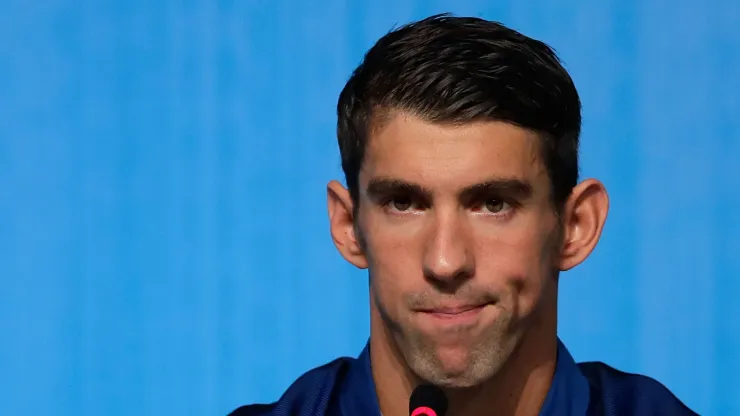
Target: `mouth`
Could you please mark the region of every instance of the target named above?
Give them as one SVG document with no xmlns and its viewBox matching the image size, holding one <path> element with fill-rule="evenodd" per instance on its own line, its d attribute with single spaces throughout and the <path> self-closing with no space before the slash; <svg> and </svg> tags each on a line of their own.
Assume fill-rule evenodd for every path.
<svg viewBox="0 0 740 416">
<path fill-rule="evenodd" d="M 422 309 L 418 311 L 421 315 L 423 319 L 428 320 L 437 325 L 464 325 L 474 323 L 487 304 L 479 304 L 477 305 L 453 305 L 439 306 L 426 309 Z"/>
</svg>

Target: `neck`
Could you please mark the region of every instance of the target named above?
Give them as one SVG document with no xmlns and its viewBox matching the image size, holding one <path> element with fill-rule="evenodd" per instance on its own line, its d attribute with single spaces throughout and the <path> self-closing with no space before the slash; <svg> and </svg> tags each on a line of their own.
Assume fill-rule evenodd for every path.
<svg viewBox="0 0 740 416">
<path fill-rule="evenodd" d="M 517 347 L 499 372 L 492 378 L 481 384 L 470 388 L 445 390 L 450 404 L 446 416 L 462 416 L 488 414 L 495 410 L 495 414 L 513 416 L 538 415 L 551 385 L 557 361 L 556 308 L 552 305 L 542 305 L 539 316 L 551 318 L 536 319 L 527 330 Z M 384 416 L 408 416 L 408 400 L 413 389 L 422 382 L 408 367 L 391 334 L 373 304 L 371 308 L 371 327 L 370 350 L 373 376 L 381 412 Z"/>
</svg>

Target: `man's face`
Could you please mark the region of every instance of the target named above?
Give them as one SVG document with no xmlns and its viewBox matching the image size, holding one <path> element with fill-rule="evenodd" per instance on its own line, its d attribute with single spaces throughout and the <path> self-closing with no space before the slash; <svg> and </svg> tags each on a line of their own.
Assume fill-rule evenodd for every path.
<svg viewBox="0 0 740 416">
<path fill-rule="evenodd" d="M 482 122 L 455 126 L 430 123 L 409 115 L 398 114 L 371 135 L 360 175 L 360 201 L 356 221 L 370 273 L 373 304 L 411 370 L 423 379 L 442 386 L 461 387 L 476 385 L 493 376 L 505 362 L 537 313 L 542 300 L 556 292 L 554 274 L 558 243 L 558 222 L 550 200 L 550 183 L 540 157 L 539 140 L 534 133 L 503 122 Z"/>
</svg>

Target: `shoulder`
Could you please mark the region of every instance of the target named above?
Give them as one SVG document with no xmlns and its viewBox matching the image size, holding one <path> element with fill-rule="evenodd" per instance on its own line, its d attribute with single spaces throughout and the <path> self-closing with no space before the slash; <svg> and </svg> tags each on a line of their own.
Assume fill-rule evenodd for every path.
<svg viewBox="0 0 740 416">
<path fill-rule="evenodd" d="M 642 375 L 623 372 L 600 362 L 587 362 L 578 364 L 580 370 L 588 381 L 591 388 L 592 401 L 600 410 L 596 413 L 608 415 L 632 415 L 636 416 L 649 415 L 693 416 L 698 414 L 691 410 L 661 383 L 652 378 Z"/>
<path fill-rule="evenodd" d="M 349 365 L 355 359 L 343 357 L 321 366 L 308 371 L 291 384 L 277 402 L 262 404 L 251 404 L 242 406 L 231 412 L 228 416 L 271 416 L 296 415 L 307 416 L 322 415 L 326 413 L 332 397 Z"/>
</svg>

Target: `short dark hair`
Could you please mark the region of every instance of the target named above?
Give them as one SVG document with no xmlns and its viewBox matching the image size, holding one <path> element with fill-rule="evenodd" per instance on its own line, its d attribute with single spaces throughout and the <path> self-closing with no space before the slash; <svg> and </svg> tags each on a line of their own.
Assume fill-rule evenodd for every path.
<svg viewBox="0 0 740 416">
<path fill-rule="evenodd" d="M 554 51 L 545 43 L 528 37 L 499 23 L 477 18 L 439 14 L 401 27 L 383 36 L 366 54 L 347 82 L 339 97 L 337 107 L 338 119 L 337 134 L 346 183 L 356 206 L 359 201 L 359 175 L 369 135 L 376 124 L 392 111 L 403 111 L 433 122 L 458 124 L 486 120 L 505 121 L 536 132 L 541 136 L 544 163 L 552 185 L 552 200 L 559 211 L 578 181 L 578 145 L 581 126 L 581 104 L 575 85 Z"/>
</svg>

